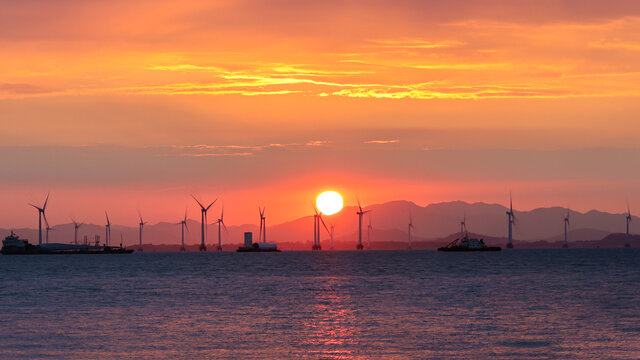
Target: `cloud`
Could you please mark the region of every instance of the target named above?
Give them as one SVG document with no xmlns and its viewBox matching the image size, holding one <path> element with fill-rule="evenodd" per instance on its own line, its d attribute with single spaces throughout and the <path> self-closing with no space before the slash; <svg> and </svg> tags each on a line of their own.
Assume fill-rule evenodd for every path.
<svg viewBox="0 0 640 360">
<path fill-rule="evenodd" d="M 202 150 L 223 149 L 241 149 L 260 150 L 264 148 L 263 146 L 257 146 L 235 145 L 216 145 L 199 144 L 195 145 L 171 145 L 172 148 L 179 149 L 193 149 Z"/>
<path fill-rule="evenodd" d="M 376 19 L 375 26 L 364 25 L 355 29 L 334 16 L 337 2 L 311 4 L 277 1 L 270 6 L 244 1 L 217 3 L 187 2 L 178 9 L 165 0 L 137 3 L 124 9 L 115 2 L 84 2 L 82 6 L 69 6 L 76 1 L 65 2 L 57 12 L 63 17 L 45 21 L 41 12 L 33 12 L 33 8 L 55 9 L 45 2 L 8 2 L 0 15 L 0 24 L 5 24 L 3 57 L 0 61 L 0 98 L 59 96 L 161 95 L 247 97 L 331 97 L 382 99 L 441 99 L 552 98 L 637 95 L 640 91 L 624 74 L 638 72 L 640 43 L 628 35 L 640 32 L 640 6 L 618 1 L 605 5 L 596 1 L 579 2 L 567 0 L 562 7 L 547 1 L 529 9 L 504 1 L 467 1 L 463 2 L 403 1 L 403 7 L 380 1 L 354 2 L 342 9 L 357 19 Z M 630 53 L 603 60 L 603 51 L 625 50 Z M 621 74 L 599 83 L 589 78 L 599 74 Z M 570 12 L 557 10 L 566 6 L 572 8 Z"/>
<path fill-rule="evenodd" d="M 401 140 L 394 139 L 392 140 L 371 140 L 363 142 L 366 144 L 384 144 L 399 143 L 400 141 Z"/>
<path fill-rule="evenodd" d="M 606 41 L 599 41 L 597 42 L 591 42 L 587 45 L 592 48 L 607 49 L 618 49 L 634 51 L 640 51 L 640 42 L 624 41 L 614 41 L 610 42 Z"/>
<path fill-rule="evenodd" d="M 240 156 L 252 156 L 255 154 L 251 152 L 242 152 L 240 153 L 196 153 L 198 154 L 187 153 L 179 154 L 179 156 L 186 157 L 218 157 L 233 156 L 231 157 Z"/>
<path fill-rule="evenodd" d="M 169 153 L 162 153 L 161 156 L 198 157 L 223 157 L 228 156 L 232 157 L 239 156 L 252 156 L 270 149 L 281 149 L 294 148 L 298 149 L 306 147 L 322 147 L 332 142 L 325 140 L 313 140 L 313 141 L 294 143 L 273 143 L 265 145 L 210 145 L 206 144 L 184 145 L 171 145 L 168 147 L 175 152 Z"/>
<path fill-rule="evenodd" d="M 370 44 L 366 44 L 362 46 L 367 47 L 381 48 L 404 49 L 428 49 L 447 48 L 456 46 L 460 46 L 465 44 L 464 42 L 452 40 L 450 41 L 443 41 L 439 42 L 435 41 L 412 39 L 414 40 L 402 40 L 389 39 L 385 40 L 369 40 Z"/>
<path fill-rule="evenodd" d="M 305 144 L 307 146 L 315 147 L 324 146 L 332 142 L 330 141 L 320 141 L 316 140 L 314 141 L 310 141 Z"/>
<path fill-rule="evenodd" d="M 4 93 L 5 94 L 10 97 L 17 96 L 15 97 L 40 95 L 44 94 L 53 93 L 53 91 L 44 87 L 35 84 L 21 83 L 0 83 L 0 94 Z"/>
</svg>

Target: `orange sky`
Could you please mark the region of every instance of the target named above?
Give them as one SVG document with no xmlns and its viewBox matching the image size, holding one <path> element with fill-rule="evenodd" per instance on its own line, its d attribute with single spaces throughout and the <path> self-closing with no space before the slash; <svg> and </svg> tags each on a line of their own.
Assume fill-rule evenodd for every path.
<svg viewBox="0 0 640 360">
<path fill-rule="evenodd" d="M 511 189 L 521 209 L 552 205 L 623 212 L 627 201 L 640 204 L 639 171 L 633 165 L 638 159 L 640 72 L 640 4 L 632 1 L 342 1 L 305 2 L 297 1 L 142 1 L 0 1 L 0 156 L 3 166 L 0 170 L 0 227 L 33 225 L 32 209 L 19 205 L 53 191 L 50 219 L 64 223 L 72 213 L 98 223 L 104 208 L 111 208 L 117 223 L 134 224 L 137 208 L 148 212 L 152 222 L 178 219 L 192 192 L 226 199 L 230 224 L 255 222 L 258 204 L 272 210 L 270 220 L 278 222 L 304 215 L 315 193 L 326 188 L 342 189 L 351 205 L 357 195 L 370 203 L 403 198 L 422 204 L 451 200 L 505 202 Z"/>
</svg>

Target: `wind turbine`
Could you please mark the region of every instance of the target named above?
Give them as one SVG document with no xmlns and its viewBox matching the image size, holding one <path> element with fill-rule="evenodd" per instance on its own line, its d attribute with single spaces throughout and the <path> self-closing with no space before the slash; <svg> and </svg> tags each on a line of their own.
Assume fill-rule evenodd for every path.
<svg viewBox="0 0 640 360">
<path fill-rule="evenodd" d="M 319 214 L 315 206 L 313 206 L 314 210 L 313 221 L 314 219 L 314 237 L 313 241 L 312 250 L 321 250 L 321 247 L 319 243 L 320 231 L 319 226 L 319 222 L 318 217 L 319 219 Z"/>
<path fill-rule="evenodd" d="M 630 211 L 629 204 L 628 206 L 628 211 L 626 217 L 626 238 L 625 247 L 631 247 L 630 240 L 630 224 L 632 221 L 632 217 Z"/>
<path fill-rule="evenodd" d="M 333 250 L 334 250 L 334 224 L 331 224 L 330 227 L 330 249 Z"/>
<path fill-rule="evenodd" d="M 143 240 L 142 242 L 143 229 L 144 225 L 148 223 L 149 222 L 144 222 L 142 217 L 140 213 L 139 212 L 139 217 L 140 221 L 139 226 L 139 251 L 142 252 L 143 252 Z"/>
<path fill-rule="evenodd" d="M 49 224 L 47 219 L 46 216 L 43 216 L 44 222 L 45 220 L 46 232 L 45 241 L 47 245 L 49 242 L 49 232 L 50 230 L 54 230 Z"/>
<path fill-rule="evenodd" d="M 182 234 L 181 239 L 181 246 L 180 250 L 183 251 L 185 251 L 184 238 L 184 231 L 186 227 L 187 229 L 187 212 L 185 209 L 185 215 L 183 220 L 175 224 L 180 224 L 181 226 L 181 230 Z"/>
<path fill-rule="evenodd" d="M 412 222 L 412 218 L 410 214 L 410 221 L 408 225 L 408 249 L 411 250 L 411 231 L 414 227 L 413 223 Z"/>
<path fill-rule="evenodd" d="M 265 213 L 266 207 L 260 208 L 259 206 L 260 222 L 260 229 L 258 241 L 259 242 L 261 237 L 263 241 L 263 243 L 266 243 L 266 220 Z"/>
<path fill-rule="evenodd" d="M 510 193 L 510 207 L 508 211 L 506 213 L 508 216 L 508 242 L 506 246 L 506 248 L 513 248 L 512 236 L 513 232 L 513 226 L 515 223 L 515 215 L 513 211 L 512 202 L 512 197 Z"/>
<path fill-rule="evenodd" d="M 567 213 L 565 217 L 564 218 L 564 241 L 563 248 L 568 248 L 568 229 L 570 225 L 570 223 L 569 219 L 570 213 L 568 209 L 567 208 Z"/>
<path fill-rule="evenodd" d="M 217 251 L 222 251 L 221 240 L 221 224 L 224 228 L 226 232 L 227 230 L 226 225 L 225 225 L 223 220 L 224 214 L 224 205 L 221 210 L 221 214 L 219 219 L 215 222 L 218 224 L 218 244 Z"/>
<path fill-rule="evenodd" d="M 314 210 L 314 242 L 312 250 L 321 250 L 321 245 L 320 239 L 321 237 L 320 224 L 321 222 L 325 229 L 329 234 L 332 239 L 332 234 L 327 227 L 326 224 L 322 218 L 322 213 L 318 211 L 314 204 L 313 208 Z"/>
<path fill-rule="evenodd" d="M 373 230 L 371 223 L 371 218 L 369 214 L 368 218 L 367 235 L 367 250 L 370 250 L 371 248 L 371 244 L 370 237 L 371 233 Z"/>
<path fill-rule="evenodd" d="M 358 202 L 358 209 L 357 214 L 359 217 L 359 225 L 357 250 L 363 250 L 362 237 L 362 219 L 363 215 L 371 211 L 372 210 L 369 210 L 363 211 L 359 199 Z"/>
<path fill-rule="evenodd" d="M 211 207 L 217 200 L 217 199 L 212 202 L 207 206 L 205 207 L 193 194 L 192 196 L 201 208 L 201 242 L 199 250 L 202 251 L 206 251 L 206 225 L 208 224 L 207 217 L 207 212 Z"/>
<path fill-rule="evenodd" d="M 105 246 L 110 246 L 111 232 L 111 226 L 109 218 L 107 212 L 105 211 L 106 222 L 105 229 Z"/>
<path fill-rule="evenodd" d="M 79 223 L 74 219 L 72 217 L 72 221 L 74 225 L 74 244 L 77 245 L 78 245 L 77 234 L 78 236 L 78 229 L 85 223 Z"/>
<path fill-rule="evenodd" d="M 49 194 L 48 193 L 46 199 L 42 208 L 30 203 L 28 204 L 31 206 L 37 209 L 38 210 L 39 220 L 39 231 L 38 236 L 39 236 L 38 240 L 38 244 L 42 246 L 42 220 L 44 216 L 46 219 L 45 212 L 49 196 Z"/>
<path fill-rule="evenodd" d="M 463 219 L 460 223 L 460 233 L 461 233 L 460 237 L 461 239 L 467 237 L 466 220 L 466 213 L 463 217 Z"/>
</svg>

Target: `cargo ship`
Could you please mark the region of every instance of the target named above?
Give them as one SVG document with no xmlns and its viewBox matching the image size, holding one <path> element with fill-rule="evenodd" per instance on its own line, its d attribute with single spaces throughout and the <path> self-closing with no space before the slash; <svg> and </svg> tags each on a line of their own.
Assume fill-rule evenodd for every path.
<svg viewBox="0 0 640 360">
<path fill-rule="evenodd" d="M 443 247 L 438 248 L 437 251 L 452 252 L 460 252 L 483 251 L 501 251 L 501 247 L 492 247 L 485 244 L 483 239 L 470 238 L 466 234 L 463 238 L 456 239 L 447 245 Z"/>
<path fill-rule="evenodd" d="M 244 232 L 244 246 L 238 247 L 237 252 L 280 252 L 275 243 L 253 243 L 252 238 L 252 232 Z"/>
<path fill-rule="evenodd" d="M 55 243 L 35 245 L 30 244 L 27 240 L 21 239 L 11 230 L 11 234 L 4 238 L 0 252 L 4 255 L 9 255 L 52 254 L 129 254 L 133 252 L 133 249 L 126 249 L 121 246 L 117 247 L 94 245 L 78 245 Z"/>
</svg>

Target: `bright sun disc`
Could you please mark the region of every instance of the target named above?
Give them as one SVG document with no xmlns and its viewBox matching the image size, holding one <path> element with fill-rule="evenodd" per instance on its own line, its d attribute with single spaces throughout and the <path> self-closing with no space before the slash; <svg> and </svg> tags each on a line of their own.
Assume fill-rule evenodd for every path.
<svg viewBox="0 0 640 360">
<path fill-rule="evenodd" d="M 332 215 L 338 213 L 343 207 L 343 200 L 342 196 L 338 193 L 334 191 L 325 191 L 318 195 L 316 202 L 316 206 L 321 213 L 325 215 Z"/>
</svg>

